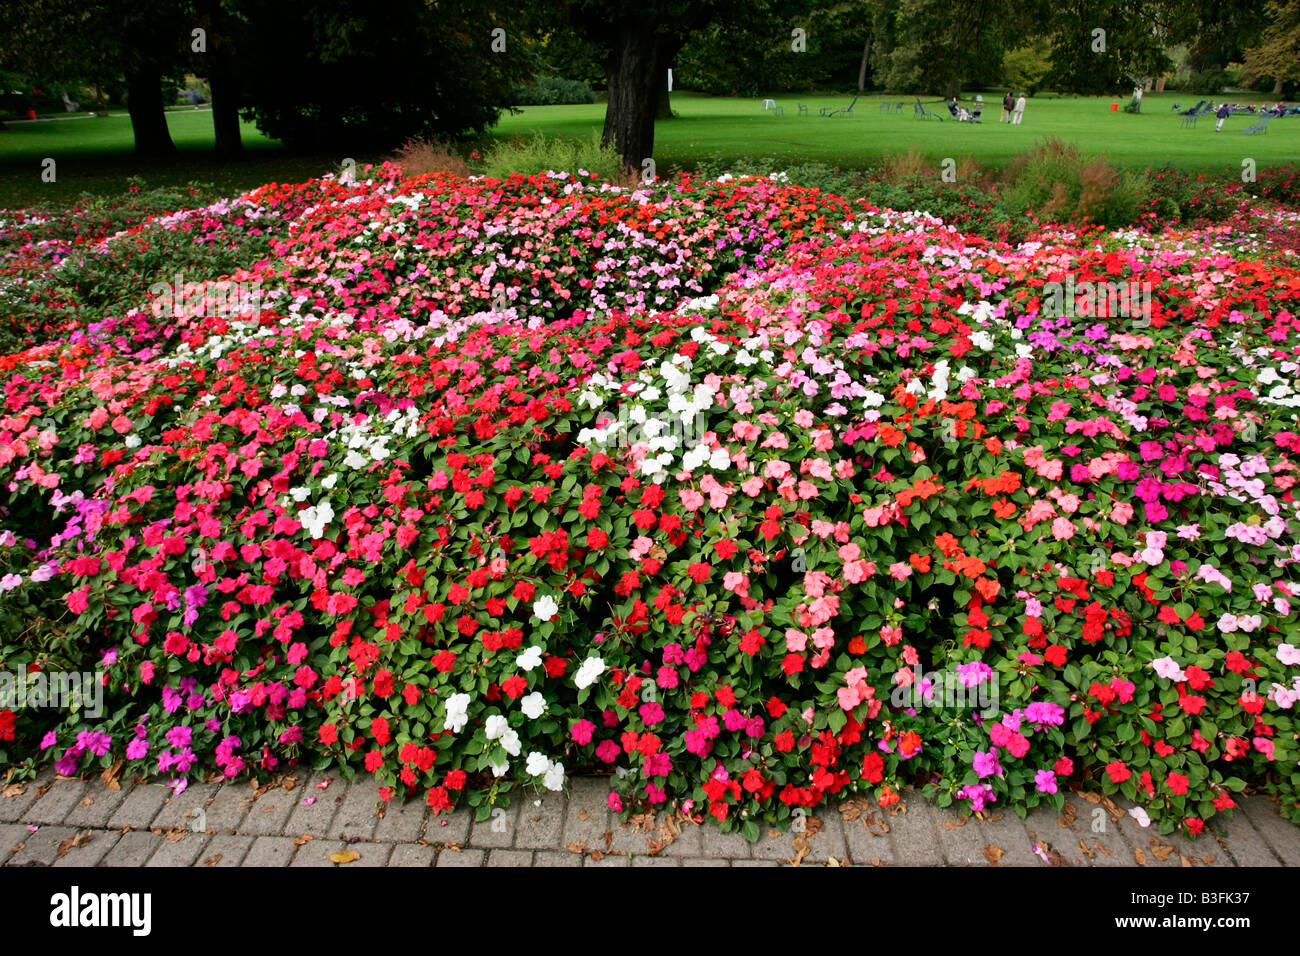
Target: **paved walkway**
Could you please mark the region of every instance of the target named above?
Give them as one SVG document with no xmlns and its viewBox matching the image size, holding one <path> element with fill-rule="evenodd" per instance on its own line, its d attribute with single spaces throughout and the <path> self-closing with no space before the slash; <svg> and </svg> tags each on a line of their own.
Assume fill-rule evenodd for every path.
<svg viewBox="0 0 1300 956">
<path fill-rule="evenodd" d="M 980 818 L 950 809 L 937 809 L 915 794 L 884 811 L 861 800 L 824 808 L 808 818 L 803 834 L 766 829 L 757 843 L 664 814 L 622 825 L 605 807 L 608 777 L 572 777 L 569 792 L 517 796 L 513 805 L 476 824 L 467 809 L 432 817 L 422 803 L 391 805 L 380 816 L 373 782 L 347 782 L 335 773 L 305 772 L 256 790 L 250 783 L 196 783 L 176 797 L 163 785 L 125 783 L 115 789 L 100 779 L 55 779 L 49 769 L 34 781 L 0 790 L 0 864 L 8 866 L 545 866 L 964 865 L 1210 867 L 1300 865 L 1300 828 L 1281 819 L 1274 805 L 1261 796 L 1247 797 L 1234 817 L 1194 841 L 1175 835 L 1161 837 L 1100 796 L 1070 793 L 1063 814 L 1041 808 L 1024 819 L 996 809 Z"/>
</svg>

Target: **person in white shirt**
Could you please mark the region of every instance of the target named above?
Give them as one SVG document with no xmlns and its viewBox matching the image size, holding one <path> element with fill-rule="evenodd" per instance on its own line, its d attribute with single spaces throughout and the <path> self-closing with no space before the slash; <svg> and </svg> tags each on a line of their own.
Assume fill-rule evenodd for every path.
<svg viewBox="0 0 1300 956">
<path fill-rule="evenodd" d="M 1020 124 L 1023 116 L 1026 105 L 1026 97 L 1024 93 L 1021 93 L 1016 102 L 1012 122 L 1014 124 Z"/>
</svg>

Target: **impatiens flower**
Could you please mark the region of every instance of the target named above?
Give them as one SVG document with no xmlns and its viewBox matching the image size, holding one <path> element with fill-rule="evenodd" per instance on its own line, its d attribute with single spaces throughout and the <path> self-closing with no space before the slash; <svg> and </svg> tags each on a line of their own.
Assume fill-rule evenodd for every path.
<svg viewBox="0 0 1300 956">
<path fill-rule="evenodd" d="M 555 598 L 549 595 L 545 595 L 534 602 L 533 607 L 533 614 L 539 619 L 544 622 L 551 620 L 558 612 L 559 606 Z"/>
<path fill-rule="evenodd" d="M 529 672 L 542 664 L 543 649 L 539 646 L 535 645 L 528 648 L 516 657 L 516 666 L 525 672 Z"/>
<path fill-rule="evenodd" d="M 459 733 L 464 727 L 468 720 L 467 710 L 472 698 L 466 693 L 456 693 L 447 698 L 446 707 L 445 730 L 452 733 Z"/>
<path fill-rule="evenodd" d="M 1155 670 L 1158 675 L 1171 681 L 1180 682 L 1186 680 L 1186 675 L 1179 665 L 1170 657 L 1167 656 L 1151 662 L 1150 666 Z"/>
<path fill-rule="evenodd" d="M 1047 793 L 1056 793 L 1058 788 L 1056 774 L 1051 770 L 1041 769 L 1036 772 L 1035 777 L 1035 787 L 1038 792 Z"/>
<path fill-rule="evenodd" d="M 544 696 L 539 692 L 534 692 L 524 697 L 520 700 L 520 708 L 527 717 L 531 719 L 537 719 L 546 711 L 547 707 Z"/>
<path fill-rule="evenodd" d="M 574 678 L 575 686 L 579 689 L 583 689 L 591 685 L 604 671 L 606 666 L 602 658 L 594 655 L 586 659 L 580 667 Z"/>
</svg>

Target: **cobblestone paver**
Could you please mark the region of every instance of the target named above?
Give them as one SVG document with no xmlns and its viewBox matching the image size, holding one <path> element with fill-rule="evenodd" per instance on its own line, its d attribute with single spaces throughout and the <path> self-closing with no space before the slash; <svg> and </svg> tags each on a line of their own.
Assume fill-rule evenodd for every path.
<svg viewBox="0 0 1300 956">
<path fill-rule="evenodd" d="M 229 867 L 359 867 L 724 866 L 809 865 L 1209 867 L 1300 865 L 1300 828 L 1286 821 L 1264 796 L 1245 797 L 1232 820 L 1216 819 L 1197 840 L 1144 828 L 1124 810 L 1096 795 L 1070 793 L 1061 812 L 1041 806 L 1023 818 L 1004 808 L 976 816 L 964 810 L 937 808 L 914 793 L 887 809 L 860 798 L 798 816 L 789 831 L 763 825 L 757 843 L 681 816 L 646 813 L 623 824 L 607 807 L 608 778 L 574 777 L 566 793 L 518 793 L 509 807 L 491 808 L 481 820 L 467 809 L 435 816 L 419 801 L 380 806 L 374 784 L 329 771 L 271 781 L 256 789 L 247 782 L 197 781 L 179 795 L 158 784 L 122 782 L 117 790 L 98 779 L 57 779 L 49 772 L 0 796 L 0 866 Z"/>
</svg>

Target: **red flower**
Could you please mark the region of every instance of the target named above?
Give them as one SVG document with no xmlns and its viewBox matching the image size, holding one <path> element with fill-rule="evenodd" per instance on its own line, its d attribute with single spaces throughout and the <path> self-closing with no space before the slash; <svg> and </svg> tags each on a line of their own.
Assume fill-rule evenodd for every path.
<svg viewBox="0 0 1300 956">
<path fill-rule="evenodd" d="M 383 765 L 383 755 L 381 751 L 377 749 L 373 749 L 366 754 L 364 764 L 367 771 L 374 773 Z"/>
<path fill-rule="evenodd" d="M 10 709 L 7 708 L 0 711 L 0 740 L 11 741 L 15 739 L 15 713 Z"/>
<path fill-rule="evenodd" d="M 390 736 L 390 729 L 387 720 L 383 717 L 376 717 L 371 720 L 370 729 L 372 734 L 377 743 L 381 746 L 385 745 L 389 742 Z"/>
<path fill-rule="evenodd" d="M 1112 781 L 1118 783 L 1125 781 L 1131 777 L 1131 772 L 1122 761 L 1114 761 L 1106 766 L 1106 771 L 1109 775 Z"/>
<path fill-rule="evenodd" d="M 1189 832 L 1193 834 L 1198 834 L 1203 831 L 1204 822 L 1201 818 L 1189 817 L 1184 822 Z"/>
<path fill-rule="evenodd" d="M 444 779 L 444 786 L 449 790 L 459 791 L 465 786 L 467 775 L 463 770 L 458 769 L 448 772 Z"/>
<path fill-rule="evenodd" d="M 519 675 L 513 675 L 505 680 L 502 684 L 502 689 L 507 696 L 512 699 L 516 699 L 523 695 L 527 688 L 527 683 L 526 679 Z"/>
<path fill-rule="evenodd" d="M 337 741 L 337 726 L 332 723 L 326 723 L 321 726 L 319 733 L 320 741 L 327 745 L 334 745 Z"/>
<path fill-rule="evenodd" d="M 446 788 L 440 786 L 432 788 L 428 791 L 427 800 L 428 806 L 433 809 L 435 813 L 451 808 L 451 802 Z"/>
<path fill-rule="evenodd" d="M 1170 772 L 1166 779 L 1166 783 L 1171 791 L 1176 794 L 1182 795 L 1187 793 L 1189 782 L 1189 778 L 1181 774 L 1174 772 Z"/>
<path fill-rule="evenodd" d="M 883 772 L 884 764 L 883 757 L 878 753 L 873 751 L 864 757 L 862 771 L 862 778 L 874 783 L 879 783 L 883 778 Z"/>
</svg>

